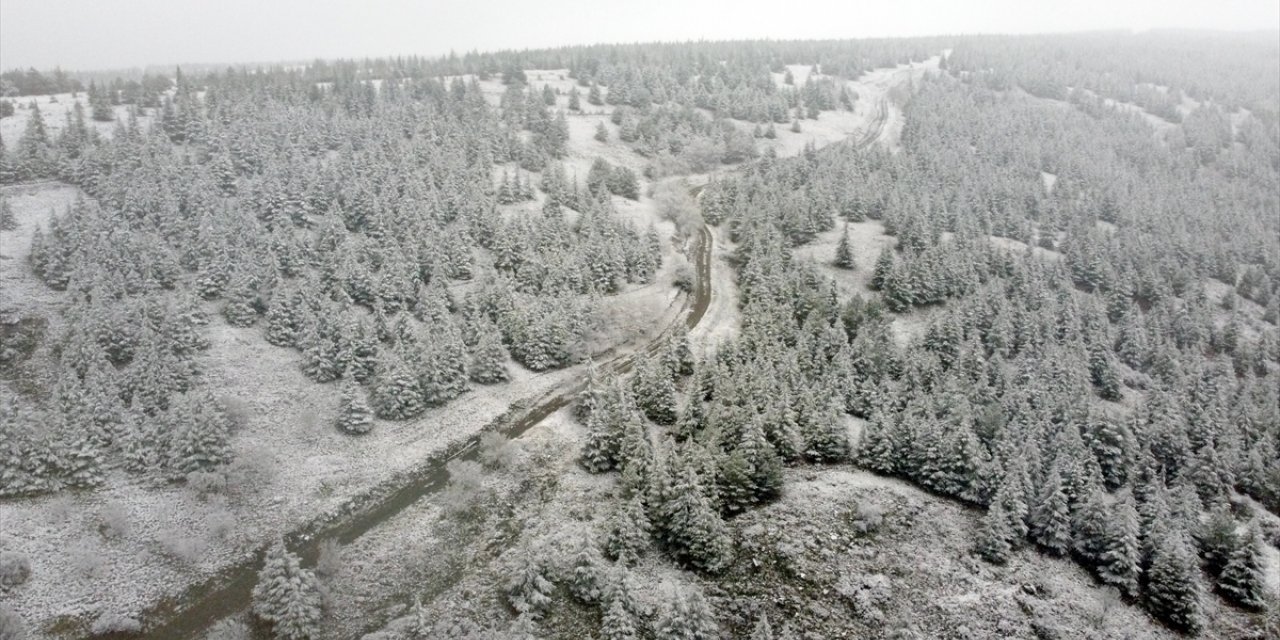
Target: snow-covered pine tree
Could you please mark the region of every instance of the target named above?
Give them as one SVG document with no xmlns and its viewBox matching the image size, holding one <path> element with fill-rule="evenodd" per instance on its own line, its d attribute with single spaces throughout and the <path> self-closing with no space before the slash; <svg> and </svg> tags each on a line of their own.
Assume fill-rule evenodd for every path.
<svg viewBox="0 0 1280 640">
<path fill-rule="evenodd" d="M 663 536 L 677 561 L 700 570 L 714 573 L 723 570 L 733 559 L 733 542 L 728 528 L 708 499 L 697 470 L 686 462 L 675 477 L 675 482 L 667 493 L 668 497 L 661 507 L 662 513 Z"/>
<path fill-rule="evenodd" d="M 505 365 L 509 355 L 502 343 L 500 333 L 495 325 L 486 319 L 482 319 L 477 325 L 478 340 L 471 352 L 471 361 L 469 369 L 470 379 L 478 384 L 492 384 L 507 381 L 510 377 Z"/>
<path fill-rule="evenodd" d="M 1138 595 L 1142 556 L 1139 538 L 1140 528 L 1139 516 L 1131 496 L 1126 497 L 1113 506 L 1110 513 L 1109 523 L 1098 561 L 1097 574 L 1102 582 L 1116 586 L 1125 596 L 1134 597 Z"/>
<path fill-rule="evenodd" d="M 1150 568 L 1146 575 L 1145 602 L 1147 607 L 1155 616 L 1175 629 L 1189 633 L 1198 633 L 1204 624 L 1203 599 L 1197 558 L 1186 535 L 1176 530 L 1165 535 L 1163 540 L 1155 546 Z"/>
<path fill-rule="evenodd" d="M 339 411 L 336 422 L 336 426 L 341 432 L 351 435 L 361 435 L 369 432 L 373 427 L 373 413 L 366 398 L 364 391 L 351 376 L 344 376 L 340 383 L 340 390 Z"/>
<path fill-rule="evenodd" d="M 989 508 L 987 514 L 983 517 L 978 534 L 977 551 L 985 560 L 994 564 L 1005 564 L 1008 560 L 1013 548 L 1014 535 L 1009 526 L 1009 519 L 1001 502 L 994 502 Z"/>
<path fill-rule="evenodd" d="M 393 420 L 401 420 L 411 418 L 421 414 L 425 409 L 420 381 L 418 377 L 401 356 L 390 349 L 382 349 L 379 355 L 373 386 L 373 407 L 378 417 Z"/>
<path fill-rule="evenodd" d="M 1266 605 L 1266 573 L 1261 542 L 1255 526 L 1251 525 L 1246 527 L 1244 534 L 1239 536 L 1235 548 L 1228 557 L 1226 563 L 1218 577 L 1217 588 L 1228 600 L 1243 607 L 1254 610 L 1262 610 Z"/>
<path fill-rule="evenodd" d="M 635 564 L 648 546 L 651 528 L 641 494 L 636 494 L 630 498 L 620 501 L 607 522 L 603 547 L 607 556 L 625 566 L 630 566 Z"/>
<path fill-rule="evenodd" d="M 671 585 L 659 618 L 653 630 L 656 640 L 717 640 L 720 636 L 720 632 L 712 607 L 698 587 L 690 585 Z"/>
<path fill-rule="evenodd" d="M 676 423 L 677 414 L 676 392 L 670 369 L 654 358 L 647 358 L 637 363 L 635 375 L 632 382 L 632 389 L 637 405 L 649 419 L 658 424 L 669 425 Z"/>
<path fill-rule="evenodd" d="M 857 267 L 853 254 L 850 241 L 848 223 L 846 223 L 836 249 L 834 261 L 835 266 L 841 269 L 851 270 Z"/>
<path fill-rule="evenodd" d="M 312 640 L 321 634 L 322 606 L 321 588 L 319 582 L 311 571 L 302 568 L 298 557 L 286 549 L 283 540 L 277 540 L 268 550 L 252 594 L 254 614 L 271 626 L 274 636 L 282 640 Z"/>
<path fill-rule="evenodd" d="M 1035 504 L 1031 511 L 1030 530 L 1032 540 L 1052 553 L 1063 556 L 1071 549 L 1071 523 L 1068 499 L 1063 487 L 1058 467 L 1053 465 L 1041 488 Z"/>
<path fill-rule="evenodd" d="M 602 640 L 638 640 L 642 637 L 640 631 L 640 625 L 634 614 L 620 598 L 612 598 L 603 615 L 600 632 Z"/>
</svg>

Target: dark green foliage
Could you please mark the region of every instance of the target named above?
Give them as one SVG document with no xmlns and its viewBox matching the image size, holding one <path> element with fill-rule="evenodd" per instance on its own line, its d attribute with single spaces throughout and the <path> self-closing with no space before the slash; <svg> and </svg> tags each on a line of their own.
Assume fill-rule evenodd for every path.
<svg viewBox="0 0 1280 640">
<path fill-rule="evenodd" d="M 720 631 L 710 604 L 700 590 L 691 586 L 676 586 L 672 585 L 667 595 L 665 605 L 654 627 L 654 637 L 658 640 L 714 640 L 720 637 Z"/>
<path fill-rule="evenodd" d="M 1259 610 L 1265 607 L 1266 597 L 1266 576 L 1261 543 L 1255 527 L 1249 525 L 1243 535 L 1239 536 L 1218 577 L 1217 588 L 1228 600 L 1245 608 Z"/>
<path fill-rule="evenodd" d="M 650 526 L 643 501 L 639 494 L 621 502 L 607 521 L 603 546 L 605 554 L 610 558 L 626 566 L 635 565 L 649 543 Z"/>
<path fill-rule="evenodd" d="M 337 428 L 344 433 L 351 435 L 361 435 L 369 432 L 373 426 L 373 413 L 365 396 L 364 390 L 351 378 L 347 377 L 341 382 L 341 395 L 339 403 L 339 412 L 336 422 Z"/>
<path fill-rule="evenodd" d="M 660 359 L 647 359 L 637 363 L 636 372 L 631 385 L 636 404 L 646 417 L 658 424 L 669 425 L 676 423 L 677 413 L 676 393 L 671 371 Z"/>
<path fill-rule="evenodd" d="M 733 543 L 730 531 L 707 497 L 703 482 L 695 468 L 686 462 L 677 473 L 668 492 L 669 497 L 659 506 L 662 516 L 661 536 L 677 561 L 696 569 L 714 573 L 727 567 L 733 556 Z"/>
<path fill-rule="evenodd" d="M 425 409 L 421 384 L 418 377 L 403 358 L 385 349 L 380 355 L 373 384 L 373 407 L 379 418 L 401 420 L 417 416 Z"/>
<path fill-rule="evenodd" d="M 320 636 L 322 615 L 321 590 L 319 583 L 311 571 L 301 568 L 299 558 L 287 550 L 282 541 L 277 541 L 268 549 L 253 592 L 253 613 L 271 627 L 274 637 L 284 640 L 308 640 Z"/>
<path fill-rule="evenodd" d="M 510 377 L 505 365 L 509 356 L 501 341 L 501 337 L 495 326 L 485 321 L 479 330 L 478 340 L 471 351 L 471 360 L 468 368 L 471 381 L 483 384 L 490 384 L 507 381 Z"/>
<path fill-rule="evenodd" d="M 1171 532 L 1155 546 L 1150 568 L 1146 574 L 1145 602 L 1154 615 L 1173 628 L 1190 633 L 1197 633 L 1204 626 L 1203 597 L 1196 557 L 1184 535 Z"/>
<path fill-rule="evenodd" d="M 842 234 L 836 249 L 834 260 L 835 266 L 842 269 L 854 269 L 856 265 L 850 243 L 848 223 L 845 223 Z"/>
<path fill-rule="evenodd" d="M 1050 471 L 1041 488 L 1031 512 L 1030 531 L 1033 540 L 1051 553 L 1062 555 L 1067 553 L 1071 546 L 1071 524 L 1068 500 L 1062 484 L 1061 476 L 1056 465 Z"/>
</svg>

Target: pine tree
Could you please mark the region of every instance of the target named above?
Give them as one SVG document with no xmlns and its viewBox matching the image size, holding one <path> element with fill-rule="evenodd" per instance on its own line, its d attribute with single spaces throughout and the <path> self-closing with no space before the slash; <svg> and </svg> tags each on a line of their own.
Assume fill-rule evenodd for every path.
<svg viewBox="0 0 1280 640">
<path fill-rule="evenodd" d="M 601 636 L 603 640 L 639 640 L 641 636 L 635 616 L 628 608 L 621 598 L 614 597 L 611 601 L 603 616 L 601 624 Z"/>
<path fill-rule="evenodd" d="M 340 384 L 341 394 L 338 417 L 336 423 L 337 428 L 344 433 L 351 435 L 360 435 L 368 433 L 373 427 L 373 415 L 363 391 L 353 378 L 346 376 Z"/>
<path fill-rule="evenodd" d="M 600 473 L 614 469 L 618 463 L 622 434 L 623 421 L 628 411 L 624 391 L 616 380 L 600 398 L 587 418 L 587 436 L 580 459 L 584 467 L 591 472 Z"/>
<path fill-rule="evenodd" d="M 1121 592 L 1130 597 L 1136 597 L 1138 593 L 1142 557 L 1140 541 L 1140 525 L 1139 516 L 1131 497 L 1127 496 L 1112 509 L 1101 554 L 1098 559 L 1097 574 L 1102 582 L 1116 586 Z"/>
<path fill-rule="evenodd" d="M 603 143 L 607 143 L 609 139 L 609 134 L 608 130 L 603 122 L 598 122 L 593 138 L 597 141 Z"/>
<path fill-rule="evenodd" d="M 723 570 L 732 561 L 733 545 L 728 528 L 708 499 L 698 472 L 687 461 L 668 492 L 668 496 L 661 506 L 662 514 L 663 536 L 678 561 L 697 569 L 713 573 Z"/>
<path fill-rule="evenodd" d="M 839 268 L 849 270 L 856 268 L 856 264 L 854 258 L 850 242 L 848 222 L 844 226 L 841 237 L 836 249 L 834 265 Z"/>
<path fill-rule="evenodd" d="M 1185 534 L 1175 532 L 1166 535 L 1162 541 L 1155 546 L 1150 568 L 1147 574 L 1145 601 L 1148 609 L 1157 617 L 1175 629 L 1195 634 L 1203 627 L 1203 606 L 1198 563 Z"/>
<path fill-rule="evenodd" d="M 758 619 L 756 624 L 751 633 L 750 640 L 774 640 L 774 635 L 767 614 L 762 613 Z"/>
<path fill-rule="evenodd" d="M 231 282 L 226 292 L 226 301 L 222 309 L 223 316 L 230 325 L 237 327 L 251 327 L 258 319 L 258 294 L 253 284 L 252 279 L 245 275 L 237 275 Z"/>
<path fill-rule="evenodd" d="M 0 231 L 12 231 L 17 229 L 17 222 L 9 202 L 7 198 L 0 198 Z"/>
<path fill-rule="evenodd" d="M 606 524 L 606 535 L 604 543 L 604 552 L 610 558 L 625 566 L 635 565 L 649 543 L 650 525 L 641 495 L 637 494 L 626 500 L 620 502 Z"/>
<path fill-rule="evenodd" d="M 299 558 L 286 549 L 282 540 L 278 540 L 268 550 L 256 584 L 252 593 L 254 614 L 272 627 L 274 636 L 283 640 L 310 640 L 321 635 L 322 604 L 321 588 L 312 571 L 301 568 Z"/>
<path fill-rule="evenodd" d="M 699 589 L 692 587 L 673 586 L 667 602 L 653 631 L 656 640 L 717 640 L 720 636 L 713 610 Z"/>
<path fill-rule="evenodd" d="M 1057 465 L 1054 465 L 1045 480 L 1031 514 L 1030 531 L 1032 538 L 1037 544 L 1058 555 L 1065 555 L 1071 549 L 1071 524 L 1068 499 L 1063 487 Z"/>
<path fill-rule="evenodd" d="M 393 420 L 402 420 L 417 416 L 425 410 L 421 386 L 418 378 L 402 358 L 386 349 L 379 356 L 376 376 L 374 383 L 373 406 L 378 417 Z"/>
<path fill-rule="evenodd" d="M 170 476 L 174 480 L 183 478 L 192 472 L 205 471 L 231 461 L 230 439 L 231 421 L 218 401 L 206 393 L 192 392 L 174 395 L 170 402 L 170 407 L 165 416 L 169 432 L 166 458 Z"/>
<path fill-rule="evenodd" d="M 1249 609 L 1260 610 L 1266 606 L 1266 575 L 1261 544 L 1255 526 L 1248 526 L 1230 555 L 1218 578 L 1217 589 L 1230 601 Z"/>
<path fill-rule="evenodd" d="M 482 321 L 481 326 L 478 330 L 479 338 L 471 353 L 471 363 L 469 368 L 470 380 L 480 384 L 492 384 L 509 380 L 509 374 L 506 368 L 508 354 L 501 341 L 501 336 L 496 326 L 486 320 Z"/>
<path fill-rule="evenodd" d="M 632 387 L 636 403 L 648 418 L 657 424 L 670 425 L 676 422 L 677 415 L 676 392 L 670 369 L 655 359 L 645 359 L 637 365 Z"/>
<path fill-rule="evenodd" d="M 893 250 L 891 247 L 884 247 L 881 252 L 875 264 L 870 284 L 872 289 L 879 291 L 883 291 L 895 269 L 895 264 Z"/>
<path fill-rule="evenodd" d="M 994 564 L 1003 564 L 1008 561 L 1013 545 L 1013 533 L 1009 528 L 1009 518 L 1000 502 L 995 502 L 989 508 L 983 519 L 979 530 L 977 550 L 984 559 Z"/>
</svg>

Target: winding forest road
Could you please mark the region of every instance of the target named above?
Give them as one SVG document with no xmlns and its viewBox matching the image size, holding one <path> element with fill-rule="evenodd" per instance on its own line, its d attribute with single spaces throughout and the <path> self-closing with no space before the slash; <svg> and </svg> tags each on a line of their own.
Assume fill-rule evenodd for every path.
<svg viewBox="0 0 1280 640">
<path fill-rule="evenodd" d="M 330 538 L 347 545 L 421 499 L 442 490 L 448 482 L 447 463 L 455 459 L 477 460 L 481 434 L 495 429 L 509 438 L 517 438 L 569 403 L 584 390 L 587 382 L 584 376 L 571 385 L 514 403 L 508 411 L 462 443 L 404 473 L 398 474 L 354 498 L 342 508 L 287 534 L 288 546 L 302 557 L 304 564 L 314 564 L 319 552 L 319 541 Z M 140 637 L 150 640 L 171 640 L 177 638 L 197 638 L 217 621 L 248 610 L 262 551 L 261 547 L 235 564 L 148 610 L 144 618 L 146 626 Z M 695 327 L 705 315 L 711 300 L 711 262 L 713 234 L 704 224 L 693 237 L 690 252 L 696 275 L 693 288 L 673 321 L 641 349 L 612 357 L 599 366 L 600 372 L 623 373 L 631 370 L 637 356 L 649 356 L 660 352 L 677 332 Z"/>
<path fill-rule="evenodd" d="M 308 565 L 315 565 L 321 539 L 335 539 L 342 544 L 350 543 L 423 498 L 441 491 L 448 483 L 447 463 L 455 459 L 477 460 L 480 436 L 495 429 L 509 438 L 516 439 L 571 402 L 586 388 L 585 376 L 566 387 L 513 403 L 509 410 L 462 443 L 354 497 L 340 509 L 326 514 L 284 535 L 289 547 Z M 247 554 L 233 565 L 149 609 L 144 616 L 144 632 L 137 637 L 149 640 L 171 640 L 177 638 L 198 638 L 219 620 L 248 611 L 264 547 Z M 642 348 L 610 358 L 600 365 L 600 372 L 623 373 L 632 370 L 637 356 L 650 356 L 664 349 L 673 334 L 696 327 L 705 315 L 711 302 L 713 233 L 705 224 L 692 238 L 691 256 L 696 275 L 694 285 L 674 320 Z M 861 135 L 845 140 L 863 149 L 877 141 L 885 125 L 887 109 L 882 99 L 873 119 Z"/>
</svg>

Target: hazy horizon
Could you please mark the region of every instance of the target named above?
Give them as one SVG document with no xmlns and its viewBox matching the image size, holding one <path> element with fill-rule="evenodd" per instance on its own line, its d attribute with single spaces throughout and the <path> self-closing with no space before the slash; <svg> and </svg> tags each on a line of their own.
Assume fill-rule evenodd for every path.
<svg viewBox="0 0 1280 640">
<path fill-rule="evenodd" d="M 1253 33 L 1280 30 L 1280 3 L 1259 0 L 1158 2 L 1149 0 L 1122 4 L 1097 0 L 1085 0 L 1069 4 L 991 0 L 958 6 L 938 0 L 916 0 L 865 6 L 825 1 L 808 3 L 796 11 L 758 0 L 742 0 L 727 10 L 718 3 L 661 0 L 617 6 L 581 0 L 551 0 L 537 3 L 377 0 L 355 4 L 288 0 L 256 4 L 241 0 L 174 2 L 170 0 L 135 0 L 125 12 L 114 4 L 80 0 L 5 0 L 0 6 L 0 67 L 97 71 L 183 64 L 238 64 L 411 55 L 436 56 L 457 53 L 605 43 L 708 40 L 866 38 L 988 33 L 1010 34 L 1110 30 L 1146 31 L 1175 29 Z"/>
</svg>

